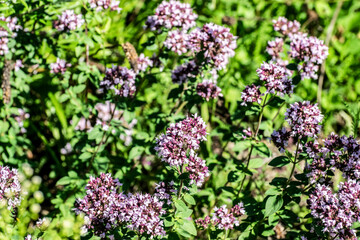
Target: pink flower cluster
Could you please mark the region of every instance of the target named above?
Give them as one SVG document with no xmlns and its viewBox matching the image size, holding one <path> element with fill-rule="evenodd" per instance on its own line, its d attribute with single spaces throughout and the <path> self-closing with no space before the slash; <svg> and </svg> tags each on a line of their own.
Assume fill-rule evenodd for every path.
<svg viewBox="0 0 360 240">
<path fill-rule="evenodd" d="M 237 47 L 236 42 L 237 37 L 233 36 L 230 32 L 230 29 L 222 26 L 217 25 L 213 23 L 206 23 L 201 29 L 199 28 L 194 29 L 189 35 L 189 39 L 187 44 L 190 51 L 196 53 L 203 52 L 205 60 L 206 61 L 214 66 L 218 70 L 224 69 L 229 62 L 229 58 L 234 56 L 236 47 Z"/>
<path fill-rule="evenodd" d="M 252 103 L 257 102 L 259 105 L 262 101 L 262 98 L 260 97 L 264 94 L 261 94 L 260 90 L 260 86 L 255 86 L 257 85 L 253 84 L 249 86 L 246 86 L 241 95 L 242 103 L 240 104 L 244 106 L 248 105 L 245 103 Z"/>
<path fill-rule="evenodd" d="M 320 145 L 317 141 L 313 142 L 309 142 L 305 145 L 307 154 L 312 161 L 308 167 L 308 171 L 307 175 L 310 179 L 310 183 L 321 182 L 325 181 L 330 177 L 326 175 L 328 171 L 334 171 L 336 167 L 339 170 L 343 173 L 343 177 L 348 180 L 360 180 L 360 164 L 358 160 L 360 157 L 360 143 L 351 136 L 350 137 L 344 136 L 340 137 L 332 133 L 324 140 L 324 144 Z"/>
<path fill-rule="evenodd" d="M 289 55 L 293 58 L 303 62 L 303 65 L 298 65 L 298 69 L 301 73 L 302 78 L 318 78 L 316 73 L 320 67 L 318 65 L 323 63 L 326 59 L 328 55 L 328 48 L 323 41 L 313 36 L 307 37 L 306 34 L 300 34 L 296 34 L 290 37 L 291 42 L 290 45 L 291 50 Z"/>
<path fill-rule="evenodd" d="M 20 195 L 21 189 L 20 181 L 19 181 L 17 169 L 10 169 L 9 167 L 5 166 L 0 166 L 0 201 L 4 200 L 7 202 L 8 210 L 13 209 L 20 205 L 21 199 Z"/>
<path fill-rule="evenodd" d="M 146 22 L 146 27 L 153 31 L 159 31 L 163 28 L 171 29 L 175 27 L 181 28 L 184 30 L 188 30 L 196 25 L 195 19 L 196 20 L 198 16 L 194 13 L 189 3 L 182 3 L 179 1 L 171 0 L 169 1 L 164 1 L 157 7 L 155 11 L 155 15 L 149 16 Z"/>
<path fill-rule="evenodd" d="M 275 93 L 278 95 L 282 96 L 286 95 L 290 95 L 293 91 L 294 86 L 293 86 L 285 67 L 284 67 L 277 63 L 268 63 L 264 62 L 261 66 L 261 67 L 257 69 L 257 73 L 260 79 L 261 80 L 265 82 L 265 86 L 267 90 L 267 93 Z"/>
<path fill-rule="evenodd" d="M 184 54 L 188 52 L 188 47 L 189 35 L 184 31 L 177 29 L 169 32 L 167 37 L 165 41 L 164 42 L 164 46 L 171 50 L 171 51 L 176 53 L 176 54 L 180 55 Z"/>
<path fill-rule="evenodd" d="M 209 80 L 205 79 L 202 83 L 198 83 L 196 89 L 198 95 L 206 99 L 207 102 L 211 98 L 215 99 L 219 97 L 217 96 L 222 96 L 221 92 L 221 88 L 216 85 L 216 81 Z"/>
<path fill-rule="evenodd" d="M 170 205 L 172 202 L 172 195 L 176 195 L 177 194 L 177 190 L 174 187 L 174 182 L 172 181 L 168 183 L 163 182 L 159 182 L 155 187 L 155 191 L 154 196 L 158 198 L 159 200 L 163 201 L 167 204 Z"/>
<path fill-rule="evenodd" d="M 279 17 L 278 20 L 273 20 L 273 24 L 274 30 L 286 36 L 290 36 L 299 32 L 301 26 L 300 23 L 295 20 L 294 21 L 290 21 L 284 17 Z"/>
<path fill-rule="evenodd" d="M 9 51 L 8 45 L 9 39 L 9 37 L 16 37 L 16 33 L 15 32 L 23 28 L 19 25 L 17 25 L 17 18 L 15 17 L 8 17 L 0 16 L 0 21 L 2 21 L 6 22 L 6 25 L 8 29 L 13 33 L 11 34 L 4 28 L 0 26 L 0 55 L 4 55 L 8 53 Z"/>
<path fill-rule="evenodd" d="M 290 48 L 289 57 L 298 61 L 301 62 L 298 66 L 298 70 L 300 73 L 302 79 L 307 78 L 317 79 L 317 72 L 319 69 L 319 65 L 323 63 L 326 59 L 328 55 L 328 48 L 323 41 L 317 38 L 312 36 L 308 37 L 306 33 L 300 32 L 300 23 L 296 21 L 290 21 L 283 17 L 279 17 L 279 19 L 274 21 L 274 30 L 281 33 L 285 36 L 289 37 L 290 41 Z M 276 62 L 281 62 L 285 61 L 280 57 L 280 54 L 283 50 L 284 38 L 277 38 L 273 41 L 268 41 L 267 52 L 272 56 L 272 60 Z"/>
<path fill-rule="evenodd" d="M 291 127 L 290 134 L 292 136 L 298 136 L 299 138 L 306 137 L 311 137 L 316 138 L 321 131 L 321 127 L 320 122 L 322 121 L 323 117 L 317 104 L 312 105 L 309 101 L 302 102 L 296 102 L 290 105 L 285 114 L 285 119 Z"/>
<path fill-rule="evenodd" d="M 137 75 L 140 72 L 145 72 L 148 67 L 152 67 L 153 65 L 153 61 L 148 57 L 147 57 L 142 53 L 141 53 L 138 58 L 137 61 L 138 70 Z"/>
<path fill-rule="evenodd" d="M 199 219 L 195 220 L 195 223 L 199 226 L 204 228 L 205 229 L 211 226 L 213 226 L 217 228 L 218 229 L 222 229 L 226 230 L 235 228 L 233 227 L 235 226 L 239 226 L 239 217 L 243 216 L 245 214 L 245 210 L 242 202 L 240 202 L 232 208 L 230 210 L 224 205 L 219 208 L 217 207 L 214 208 L 214 212 L 212 216 L 213 217 L 207 216 L 203 219 Z"/>
<path fill-rule="evenodd" d="M 100 86 L 104 87 L 100 90 L 104 92 L 104 89 L 108 90 L 112 90 L 114 91 L 116 95 L 118 95 L 122 97 L 133 97 L 136 91 L 135 81 L 136 75 L 134 71 L 125 67 L 117 66 L 113 66 L 112 68 L 106 69 L 106 75 L 103 80 L 100 84 Z"/>
<path fill-rule="evenodd" d="M 163 203 L 156 197 L 146 194 L 137 193 L 133 194 L 130 193 L 126 195 L 118 191 L 121 185 L 117 179 L 113 179 L 109 173 L 107 174 L 102 173 L 98 178 L 91 177 L 86 187 L 86 196 L 82 199 L 77 199 L 75 209 L 76 214 L 85 214 L 85 229 L 93 231 L 95 235 L 104 238 L 117 228 L 124 225 L 129 229 L 143 235 L 147 235 L 151 238 L 158 236 L 165 236 L 165 232 L 163 228 L 163 221 L 159 218 L 166 212 L 162 207 Z M 108 237 L 113 238 L 113 236 Z"/>
<path fill-rule="evenodd" d="M 118 13 L 121 11 L 121 7 L 120 9 L 119 6 L 120 1 L 114 0 L 89 0 L 90 6 L 92 8 L 96 9 L 96 11 L 100 11 L 105 9 L 109 9 L 112 11 L 117 11 Z"/>
<path fill-rule="evenodd" d="M 360 221 L 360 185 L 355 181 L 350 180 L 349 182 L 339 183 L 339 190 L 337 194 L 332 193 L 331 188 L 325 185 L 317 184 L 308 201 L 309 206 L 312 215 L 323 228 L 322 232 L 328 233 L 330 237 L 342 240 L 357 239 L 355 231 L 351 229 L 354 222 Z"/>
<path fill-rule="evenodd" d="M 81 14 L 75 14 L 74 10 L 66 10 L 62 13 L 63 14 L 58 16 L 58 20 L 54 21 L 54 26 L 57 30 L 62 31 L 68 31 L 77 29 L 81 27 L 85 22 Z"/>
<path fill-rule="evenodd" d="M 50 65 L 51 73 L 55 73 L 55 74 L 59 73 L 63 74 L 65 73 L 67 68 L 72 66 L 71 65 L 70 63 L 66 63 L 66 61 L 62 59 L 57 58 L 56 62 L 55 63 L 51 63 Z"/>
<path fill-rule="evenodd" d="M 156 140 L 156 145 L 155 149 L 157 153 L 161 158 L 162 161 L 166 162 L 171 166 L 177 167 L 179 169 L 183 166 L 187 165 L 185 169 L 190 173 L 191 184 L 195 183 L 196 185 L 201 186 L 208 175 L 209 177 L 209 172 L 205 162 L 196 155 L 194 151 L 195 150 L 199 149 L 199 143 L 206 140 L 206 125 L 202 119 L 195 114 L 193 117 L 188 117 L 184 120 L 180 122 L 171 124 L 169 128 L 166 130 L 166 134 L 160 135 Z"/>
</svg>

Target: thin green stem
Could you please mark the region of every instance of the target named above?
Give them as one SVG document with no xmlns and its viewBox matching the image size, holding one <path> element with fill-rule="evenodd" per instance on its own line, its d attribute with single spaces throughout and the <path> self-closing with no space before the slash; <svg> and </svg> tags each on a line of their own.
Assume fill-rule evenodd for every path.
<svg viewBox="0 0 360 240">
<path fill-rule="evenodd" d="M 296 148 L 295 157 L 293 162 L 293 166 L 290 173 L 289 177 L 285 186 L 286 187 L 289 183 L 295 170 L 295 169 L 297 162 L 298 152 L 300 143 L 300 139 L 299 138 Z"/>
</svg>

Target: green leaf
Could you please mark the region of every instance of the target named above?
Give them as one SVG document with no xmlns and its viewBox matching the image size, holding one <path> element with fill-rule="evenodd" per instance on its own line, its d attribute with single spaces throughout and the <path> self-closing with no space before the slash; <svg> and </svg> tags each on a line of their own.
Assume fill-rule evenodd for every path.
<svg viewBox="0 0 360 240">
<path fill-rule="evenodd" d="M 198 235 L 197 234 L 197 231 L 195 226 L 193 222 L 191 221 L 184 221 L 184 223 L 181 227 L 181 229 L 182 229 L 194 236 Z"/>
<path fill-rule="evenodd" d="M 86 85 L 84 84 L 80 84 L 82 85 L 74 86 L 73 88 L 73 92 L 77 94 L 80 93 L 85 89 Z"/>
<path fill-rule="evenodd" d="M 63 177 L 57 181 L 56 185 L 58 186 L 61 185 L 66 185 L 70 184 L 71 178 L 67 176 Z"/>
<path fill-rule="evenodd" d="M 254 159 L 250 159 L 249 166 L 250 169 L 254 169 L 259 168 L 264 164 L 264 160 L 260 158 L 256 158 Z"/>
<path fill-rule="evenodd" d="M 144 151 L 144 147 L 140 146 L 136 146 L 134 147 L 130 150 L 128 158 L 130 159 L 134 159 L 136 157 L 141 155 Z"/>
<path fill-rule="evenodd" d="M 275 196 L 270 196 L 267 200 L 265 206 L 265 210 L 264 217 L 267 217 L 277 212 L 283 205 L 283 200 L 281 196 L 279 195 Z"/>
<path fill-rule="evenodd" d="M 270 166 L 277 167 L 281 167 L 286 165 L 290 163 L 290 159 L 286 156 L 281 156 L 274 158 L 269 164 Z"/>
<path fill-rule="evenodd" d="M 297 70 L 297 64 L 293 63 L 289 64 L 286 66 L 287 69 L 295 71 Z"/>
<path fill-rule="evenodd" d="M 176 200 L 174 203 L 177 210 L 184 212 L 188 210 L 188 208 L 185 203 L 181 200 L 179 199 L 180 200 Z"/>
<path fill-rule="evenodd" d="M 196 205 L 195 199 L 189 194 L 185 194 L 184 199 L 186 202 L 192 205 Z"/>
</svg>

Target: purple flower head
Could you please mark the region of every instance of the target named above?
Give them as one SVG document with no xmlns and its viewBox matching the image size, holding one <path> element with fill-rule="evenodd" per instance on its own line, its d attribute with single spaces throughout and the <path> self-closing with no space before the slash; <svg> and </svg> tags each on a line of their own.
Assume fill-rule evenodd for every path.
<svg viewBox="0 0 360 240">
<path fill-rule="evenodd" d="M 20 128 L 20 132 L 22 133 L 26 133 L 27 132 L 25 128 L 24 127 L 24 122 L 25 120 L 30 118 L 30 114 L 26 112 L 22 109 L 18 108 L 18 114 L 16 114 L 13 116 L 14 118 L 17 122 Z"/>
<path fill-rule="evenodd" d="M 195 19 L 196 20 L 198 16 L 194 13 L 189 3 L 182 3 L 178 1 L 171 0 L 169 2 L 165 1 L 160 4 L 155 11 L 155 15 L 149 16 L 146 22 L 146 27 L 153 31 L 161 31 L 161 28 L 171 29 L 175 27 L 181 28 L 184 30 L 188 30 L 196 25 Z"/>
<path fill-rule="evenodd" d="M 273 20 L 273 24 L 274 30 L 286 36 L 290 36 L 299 32 L 301 24 L 295 20 L 294 21 L 290 21 L 284 17 L 279 17 L 278 20 Z"/>
<path fill-rule="evenodd" d="M 189 161 L 188 155 L 190 150 L 195 150 L 199 148 L 199 143 L 206 140 L 206 125 L 202 119 L 195 114 L 193 117 L 188 117 L 184 120 L 177 123 L 172 123 L 168 129 L 167 127 L 166 133 L 159 136 L 156 140 L 156 145 L 155 149 L 160 157 L 162 161 L 167 162 L 171 166 L 181 166 L 184 164 L 188 164 L 190 160 Z"/>
<path fill-rule="evenodd" d="M 276 39 L 272 41 L 268 41 L 268 44 L 266 50 L 269 55 L 273 57 L 271 58 L 274 60 L 279 58 L 280 57 L 280 53 L 283 51 L 284 41 L 282 38 L 274 38 Z"/>
<path fill-rule="evenodd" d="M 272 140 L 277 148 L 278 148 L 281 153 L 285 152 L 285 148 L 288 146 L 288 142 L 290 138 L 290 132 L 285 129 L 287 128 L 283 128 L 279 131 L 274 131 L 271 136 Z"/>
<path fill-rule="evenodd" d="M 134 71 L 129 69 L 125 67 L 117 66 L 113 66 L 112 68 L 106 69 L 106 74 L 103 80 L 100 84 L 100 86 L 103 86 L 102 92 L 103 90 L 104 89 L 109 90 L 113 90 L 115 94 L 120 96 L 123 97 L 133 97 L 136 91 L 135 81 L 136 75 Z"/>
<path fill-rule="evenodd" d="M 205 178 L 209 177 L 210 173 L 206 164 L 205 160 L 202 159 L 198 157 L 195 153 L 191 152 L 189 157 L 189 161 L 188 165 L 186 169 L 190 174 L 189 178 L 191 179 L 190 184 L 195 184 L 199 187 L 201 187 L 205 181 Z"/>
<path fill-rule="evenodd" d="M 85 188 L 87 193 L 83 199 L 77 199 L 75 205 L 75 210 L 76 214 L 84 213 L 85 217 L 85 228 L 94 232 L 95 235 L 103 237 L 110 231 L 119 226 L 118 218 L 123 209 L 123 205 L 126 201 L 126 196 L 118 191 L 121 185 L 118 179 L 113 179 L 110 173 L 107 174 L 101 173 L 99 178 L 91 177 Z"/>
<path fill-rule="evenodd" d="M 259 105 L 262 101 L 262 98 L 260 97 L 264 94 L 261 94 L 260 90 L 260 86 L 255 86 L 257 85 L 253 84 L 249 86 L 246 86 L 241 95 L 242 102 L 241 105 L 246 106 L 248 102 L 249 103 L 252 103 L 257 102 Z"/>
<path fill-rule="evenodd" d="M 296 34 L 290 37 L 291 41 L 290 46 L 291 49 L 290 54 L 291 57 L 300 61 L 305 62 L 301 65 L 300 65 L 298 70 L 302 72 L 302 78 L 318 78 L 316 73 L 319 69 L 318 65 L 322 64 L 326 59 L 328 55 L 328 48 L 323 41 L 317 38 L 312 36 L 308 37 L 304 34 Z"/>
<path fill-rule="evenodd" d="M 308 203 L 312 216 L 316 219 L 316 223 L 323 227 L 322 231 L 329 234 L 333 238 L 344 240 L 353 239 L 357 239 L 355 231 L 351 228 L 353 223 L 360 221 L 360 186 L 357 182 L 350 180 L 350 181 L 339 184 L 339 192 L 334 194 L 329 187 L 325 185 L 317 184 L 308 201 Z"/>
<path fill-rule="evenodd" d="M 194 62 L 196 61 L 190 61 L 186 63 L 177 67 L 176 69 L 172 71 L 172 75 L 171 76 L 173 83 L 180 84 L 182 84 L 188 81 L 189 78 L 195 78 L 199 73 L 199 66 Z"/>
<path fill-rule="evenodd" d="M 58 20 L 54 21 L 54 26 L 57 30 L 62 31 L 68 31 L 77 29 L 81 27 L 85 22 L 81 14 L 77 15 L 75 14 L 74 10 L 66 10 L 62 13 L 63 14 L 58 16 Z"/>
<path fill-rule="evenodd" d="M 303 102 L 297 102 L 290 105 L 285 114 L 285 119 L 289 124 L 291 128 L 291 136 L 297 136 L 301 138 L 305 136 L 306 137 L 311 137 L 316 138 L 319 133 L 321 129 L 320 122 L 322 121 L 323 117 L 317 105 L 317 104 L 312 105 L 308 100 Z"/>
<path fill-rule="evenodd" d="M 120 9 L 119 6 L 120 1 L 114 0 L 89 0 L 90 6 L 92 8 L 96 9 L 96 11 L 100 11 L 105 9 L 109 9 L 112 11 L 117 11 L 118 13 L 121 11 L 121 7 Z"/>
<path fill-rule="evenodd" d="M 9 41 L 9 37 L 16 37 L 17 35 L 15 32 L 23 28 L 19 25 L 17 25 L 17 20 L 19 20 L 15 17 L 8 17 L 0 16 L 0 21 L 2 21 L 6 22 L 6 24 L 7 28 L 12 32 L 10 33 L 4 28 L 0 26 L 0 55 L 4 55 L 8 53 L 9 51 L 8 45 L 7 45 Z"/>
<path fill-rule="evenodd" d="M 19 181 L 17 169 L 10 169 L 9 167 L 5 166 L 0 166 L 0 201 L 4 199 L 7 203 L 8 209 L 13 209 L 20 205 L 21 199 L 20 195 L 21 189 L 20 181 Z"/>
<path fill-rule="evenodd" d="M 257 69 L 257 72 L 260 79 L 261 80 L 265 81 L 265 86 L 267 89 L 267 93 L 275 93 L 280 96 L 287 95 L 291 94 L 293 91 L 293 86 L 290 78 L 288 72 L 287 72 L 285 67 L 277 63 L 268 63 L 264 62 L 261 66 L 261 67 Z"/>
<path fill-rule="evenodd" d="M 62 59 L 57 58 L 56 62 L 55 63 L 51 63 L 50 66 L 51 71 L 49 72 L 57 74 L 58 73 L 64 74 L 65 73 L 67 68 L 70 67 L 71 67 L 71 65 L 70 63 L 66 63 L 66 61 Z"/>
<path fill-rule="evenodd" d="M 207 100 L 205 101 L 209 101 L 210 98 L 216 99 L 218 96 L 222 96 L 221 92 L 221 88 L 217 86 L 215 81 L 205 79 L 202 83 L 198 83 L 196 88 L 197 92 L 198 95 Z"/>
<path fill-rule="evenodd" d="M 158 182 L 160 183 L 156 184 L 154 197 L 156 197 L 160 200 L 165 202 L 166 204 L 170 205 L 172 202 L 172 196 L 170 195 L 176 195 L 177 193 L 177 191 L 174 187 L 174 182 L 172 181 L 168 183 L 162 182 Z"/>
<path fill-rule="evenodd" d="M 203 51 L 204 53 L 204 57 L 208 63 L 212 64 L 216 68 L 214 69 L 220 70 L 225 68 L 229 61 L 229 58 L 235 56 L 236 40 L 237 38 L 230 33 L 230 29 L 211 23 L 207 23 L 200 29 L 198 28 L 193 30 L 189 35 L 188 47 L 192 52 L 197 53 Z"/>
<path fill-rule="evenodd" d="M 178 29 L 177 29 L 169 32 L 167 37 L 165 41 L 164 42 L 164 46 L 171 50 L 173 52 L 179 55 L 185 54 L 188 50 L 188 41 L 189 37 L 187 33 Z"/>
<path fill-rule="evenodd" d="M 244 206 L 243 208 L 243 203 L 239 203 L 229 210 L 226 206 L 226 205 L 221 206 L 220 208 L 216 207 L 214 209 L 214 214 L 213 212 L 211 219 L 208 215 L 203 219 L 198 219 L 194 222 L 198 225 L 206 229 L 210 226 L 214 226 L 218 229 L 222 229 L 226 230 L 235 228 L 233 227 L 235 226 L 239 226 L 239 217 L 243 216 L 245 213 Z"/>
<path fill-rule="evenodd" d="M 145 72 L 148 67 L 152 67 L 153 65 L 153 61 L 148 57 L 147 57 L 142 53 L 141 53 L 138 58 L 137 60 L 138 72 Z"/>
</svg>

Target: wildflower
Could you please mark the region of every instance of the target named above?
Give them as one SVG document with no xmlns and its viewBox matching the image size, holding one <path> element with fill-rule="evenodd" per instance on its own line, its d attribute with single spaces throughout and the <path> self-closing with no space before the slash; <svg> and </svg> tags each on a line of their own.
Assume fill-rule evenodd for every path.
<svg viewBox="0 0 360 240">
<path fill-rule="evenodd" d="M 198 149 L 201 142 L 206 140 L 206 125 L 200 116 L 194 115 L 194 117 L 188 117 L 184 120 L 180 122 L 171 124 L 169 128 L 166 130 L 166 134 L 160 135 L 156 140 L 156 145 L 155 149 L 157 153 L 161 158 L 161 160 L 167 162 L 171 166 L 179 166 L 189 163 L 189 159 L 187 155 L 190 150 L 194 150 Z"/>
<path fill-rule="evenodd" d="M 175 53 L 179 55 L 181 55 L 187 52 L 188 50 L 188 45 L 187 47 L 188 41 L 188 34 L 185 32 L 178 29 L 175 30 L 171 31 L 170 31 L 165 41 L 164 42 L 164 46 L 166 47 Z"/>
<path fill-rule="evenodd" d="M 5 166 L 0 166 L 0 200 L 4 200 L 7 202 L 8 210 L 13 209 L 20 205 L 21 199 L 20 195 L 21 189 L 20 181 L 19 181 L 17 169 L 10 169 L 9 167 Z"/>
<path fill-rule="evenodd" d="M 58 16 L 58 20 L 54 21 L 54 26 L 57 30 L 62 31 L 66 31 L 75 30 L 81 27 L 85 22 L 81 14 L 76 15 L 74 11 L 75 10 L 66 10 L 62 13 L 63 14 Z"/>
<path fill-rule="evenodd" d="M 116 93 L 114 94 L 123 97 L 133 97 L 136 91 L 135 80 L 136 75 L 134 71 L 129 69 L 125 67 L 115 66 L 111 67 L 113 68 L 106 69 L 106 74 L 103 80 L 100 84 L 100 86 L 104 87 L 101 89 L 103 91 L 104 89 L 108 90 L 112 90 Z"/>
<path fill-rule="evenodd" d="M 198 83 L 196 88 L 197 92 L 198 95 L 207 100 L 205 101 L 209 101 L 210 98 L 216 99 L 218 96 L 222 96 L 221 92 L 221 88 L 216 85 L 216 81 L 209 80 L 205 79 L 202 83 Z"/>
<path fill-rule="evenodd" d="M 289 124 L 291 128 L 290 132 L 291 136 L 297 136 L 301 138 L 304 137 L 312 137 L 316 138 L 320 132 L 321 128 L 320 122 L 322 121 L 323 117 L 317 105 L 318 104 L 311 105 L 309 101 L 305 101 L 303 102 L 297 102 L 290 105 L 285 114 L 285 119 Z"/>
<path fill-rule="evenodd" d="M 199 187 L 201 187 L 205 181 L 205 178 L 210 176 L 210 174 L 207 166 L 205 161 L 197 156 L 194 152 L 190 153 L 188 167 L 187 165 L 186 170 L 190 173 L 189 178 L 191 179 L 190 184 L 195 184 Z"/>
<path fill-rule="evenodd" d="M 299 32 L 301 26 L 299 22 L 295 20 L 294 21 L 290 21 L 284 17 L 279 17 L 278 20 L 273 20 L 273 24 L 274 30 L 281 33 L 286 36 L 290 36 Z"/>
<path fill-rule="evenodd" d="M 117 11 L 118 13 L 121 11 L 121 7 L 120 9 L 119 6 L 120 1 L 112 0 L 89 0 L 90 6 L 92 8 L 96 9 L 96 11 L 100 11 L 105 9 L 109 9 L 112 11 Z"/>
<path fill-rule="evenodd" d="M 66 61 L 62 59 L 57 58 L 56 62 L 55 63 L 51 63 L 50 66 L 51 71 L 49 72 L 57 74 L 58 73 L 64 74 L 65 73 L 67 68 L 70 67 L 71 67 L 71 65 L 70 63 L 66 63 Z"/>
<path fill-rule="evenodd" d="M 152 67 L 153 65 L 153 64 L 152 60 L 148 57 L 146 57 L 142 52 L 137 59 L 138 72 L 145 72 L 148 67 Z"/>
<path fill-rule="evenodd" d="M 15 115 L 14 118 L 17 122 L 20 128 L 20 132 L 22 133 L 26 133 L 27 131 L 24 127 L 24 120 L 29 118 L 30 116 L 30 114 L 25 112 L 23 109 L 18 108 L 18 114 Z"/>
<path fill-rule="evenodd" d="M 278 148 L 281 153 L 285 152 L 285 148 L 288 146 L 288 142 L 290 138 L 290 132 L 285 129 L 287 128 L 283 128 L 279 131 L 274 131 L 271 136 L 272 140 L 277 148 Z"/>
<path fill-rule="evenodd" d="M 152 31 L 159 31 L 160 33 L 162 27 L 169 29 L 176 27 L 181 28 L 184 30 L 188 30 L 196 25 L 195 21 L 198 17 L 193 11 L 188 3 L 182 3 L 178 1 L 171 0 L 168 2 L 164 1 L 157 7 L 155 11 L 155 15 L 149 16 L 146 22 L 146 28 L 148 28 Z"/>
<path fill-rule="evenodd" d="M 246 86 L 241 95 L 241 98 L 243 102 L 240 104 L 246 106 L 247 104 L 245 103 L 252 103 L 257 102 L 259 105 L 262 101 L 262 100 L 261 96 L 264 94 L 261 94 L 260 90 L 260 86 L 257 86 L 253 84 L 249 86 Z"/>
<path fill-rule="evenodd" d="M 293 91 L 293 86 L 285 67 L 282 66 L 277 63 L 266 63 L 264 62 L 261 66 L 261 67 L 257 69 L 257 72 L 260 79 L 261 80 L 265 81 L 265 86 L 267 90 L 267 93 L 275 93 L 278 95 L 283 96 L 287 94 L 291 94 Z"/>
<path fill-rule="evenodd" d="M 156 184 L 154 197 L 156 197 L 160 200 L 165 202 L 166 204 L 170 205 L 172 202 L 172 196 L 170 195 L 175 195 L 177 194 L 177 190 L 174 187 L 174 181 L 172 181 L 168 183 L 162 182 L 158 182 L 160 183 Z"/>
<path fill-rule="evenodd" d="M 171 76 L 173 83 L 182 84 L 188 81 L 189 78 L 194 78 L 198 75 L 199 71 L 199 66 L 194 62 L 196 61 L 190 61 L 186 63 L 177 67 L 176 69 L 172 71 L 172 75 Z"/>
<path fill-rule="evenodd" d="M 271 58 L 274 60 L 279 58 L 280 56 L 280 54 L 283 50 L 284 42 L 282 38 L 275 38 L 275 40 L 273 41 L 268 41 L 268 44 L 266 50 L 269 55 L 273 57 Z"/>
</svg>

